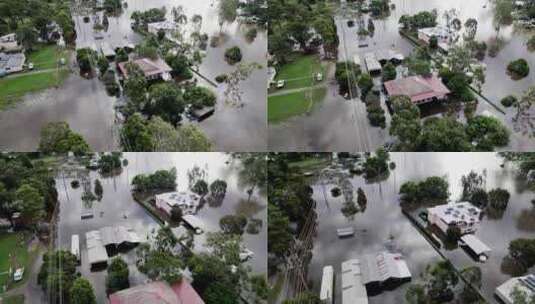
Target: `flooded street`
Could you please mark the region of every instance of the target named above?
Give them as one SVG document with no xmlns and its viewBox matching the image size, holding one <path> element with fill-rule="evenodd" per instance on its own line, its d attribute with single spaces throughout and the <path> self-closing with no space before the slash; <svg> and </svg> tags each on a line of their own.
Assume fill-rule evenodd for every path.
<svg viewBox="0 0 535 304">
<path fill-rule="evenodd" d="M 302 151 L 306 149 L 317 151 L 368 151 L 373 150 L 392 140 L 388 134 L 390 115 L 386 108 L 383 95 L 381 104 L 387 115 L 387 126 L 385 130 L 369 125 L 365 105 L 357 98 L 353 100 L 346 100 L 337 93 L 337 84 L 331 83 L 326 98 L 307 115 L 293 118 L 279 124 L 269 124 L 269 147 L 278 151 Z M 409 41 L 401 36 L 398 31 L 398 19 L 405 14 L 413 15 L 421 11 L 437 9 L 438 14 L 437 23 L 444 24 L 445 20 L 443 16 L 445 11 L 453 8 L 457 9 L 458 17 L 463 24 L 469 18 L 474 18 L 479 22 L 475 40 L 488 42 L 492 38 L 496 38 L 496 31 L 493 23 L 494 13 L 488 0 L 465 1 L 461 0 L 444 1 L 434 0 L 391 0 L 395 7 L 390 16 L 383 19 L 374 19 L 375 33 L 368 40 L 368 47 L 359 47 L 358 43 L 357 26 L 349 27 L 346 22 L 352 18 L 344 9 L 337 9 L 335 20 L 340 41 L 337 61 L 352 60 L 354 55 L 358 54 L 362 61 L 365 53 L 394 48 L 405 56 L 409 55 L 414 47 Z M 494 59 L 487 55 L 483 61 L 487 66 L 486 81 L 482 88 L 482 94 L 505 111 L 505 115 L 498 111 L 486 101 L 480 98 L 476 114 L 492 113 L 513 131 L 509 145 L 500 149 L 506 150 L 527 151 L 535 149 L 535 140 L 519 132 L 514 131 L 512 119 L 516 111 L 514 107 L 504 108 L 500 103 L 501 99 L 510 94 L 520 97 L 531 85 L 535 84 L 535 73 L 531 72 L 526 78 L 514 81 L 506 73 L 506 66 L 511 61 L 522 57 L 530 63 L 535 63 L 535 53 L 529 52 L 525 44 L 529 37 L 529 33 L 514 32 L 513 26 L 501 26 L 499 36 L 505 43 L 503 48 Z M 465 118 L 462 110 L 457 114 L 461 118 Z M 364 20 L 367 21 L 368 16 L 364 15 Z M 376 83 L 380 80 L 376 78 Z"/>
<path fill-rule="evenodd" d="M 523 191 L 516 181 L 516 169 L 509 164 L 501 168 L 503 160 L 494 153 L 391 153 L 391 160 L 396 163 L 396 167 L 387 179 L 379 183 L 367 183 L 363 177 L 354 176 L 350 180 L 355 190 L 360 186 L 367 196 L 367 205 L 364 213 L 357 213 L 352 221 L 341 214 L 342 197 L 334 198 L 330 192 L 334 185 L 327 185 L 325 189 L 327 200 L 323 196 L 323 187 L 319 184 L 314 185 L 314 197 L 318 204 L 318 232 L 314 243 L 313 256 L 309 269 L 309 280 L 313 281 L 314 291 L 319 292 L 323 266 L 332 265 L 335 270 L 335 303 L 341 303 L 341 274 L 340 265 L 343 261 L 360 256 L 386 250 L 396 251 L 402 253 L 412 274 L 412 281 L 417 282 L 421 273 L 429 263 L 442 259 L 401 211 L 398 192 L 401 185 L 407 181 L 423 179 L 430 176 L 445 176 L 449 183 L 450 200 L 455 201 L 459 200 L 462 190 L 461 177 L 473 170 L 481 174 L 486 171 L 486 191 L 499 187 L 508 190 L 511 196 L 507 209 L 501 219 L 489 219 L 486 215 L 475 235 L 492 249 L 489 260 L 485 263 L 477 263 L 462 249 L 458 248 L 450 251 L 442 250 L 458 269 L 470 266 L 480 266 L 483 275 L 481 291 L 490 302 L 494 303 L 493 297 L 494 289 L 510 277 L 502 267 L 502 258 L 507 255 L 509 242 L 514 239 L 522 237 L 533 237 L 535 232 L 522 223 L 535 221 L 534 208 L 530 202 L 534 196 L 531 191 Z M 399 303 L 404 297 L 407 283 L 392 291 L 385 291 L 378 295 L 369 298 L 371 303 Z M 354 238 L 338 239 L 335 229 L 353 226 L 356 232 Z"/>
<path fill-rule="evenodd" d="M 82 264 L 80 271 L 82 275 L 90 280 L 100 303 L 105 302 L 105 282 L 106 274 L 105 270 L 94 272 L 90 271 L 87 261 L 87 250 L 85 240 L 85 233 L 92 230 L 107 226 L 120 225 L 134 229 L 142 239 L 146 240 L 148 236 L 159 228 L 158 222 L 139 204 L 132 198 L 130 182 L 137 174 L 150 173 L 160 169 L 169 169 L 176 166 L 177 172 L 177 190 L 186 190 L 188 182 L 187 171 L 196 165 L 206 170 L 208 184 L 218 178 L 224 180 L 228 183 L 227 193 L 221 207 L 212 207 L 207 204 L 196 214 L 204 223 L 206 232 L 213 232 L 220 231 L 219 224 L 219 219 L 225 215 L 236 214 L 242 200 L 246 201 L 247 197 L 245 190 L 240 187 L 237 175 L 238 171 L 235 163 L 225 164 L 229 159 L 228 155 L 220 153 L 127 153 L 123 154 L 129 163 L 118 175 L 111 177 L 103 177 L 98 172 L 92 171 L 90 177 L 93 188 L 96 177 L 100 180 L 104 189 L 102 200 L 93 202 L 94 218 L 81 220 L 82 204 L 81 197 L 83 192 L 82 187 L 74 190 L 70 184 L 73 179 L 60 177 L 56 180 L 59 194 L 60 208 L 58 228 L 58 246 L 69 250 L 72 234 L 80 234 L 80 247 L 82 258 Z M 256 194 L 252 196 L 256 207 L 252 217 L 262 219 L 263 224 L 259 234 L 252 235 L 245 233 L 243 237 L 245 246 L 254 252 L 254 257 L 248 262 L 254 273 L 265 273 L 267 256 L 267 211 L 265 207 L 267 203 L 265 198 Z M 135 265 L 136 256 L 135 249 L 120 254 L 129 264 L 131 286 L 142 284 L 147 280 L 146 276 L 138 271 Z M 195 236 L 194 252 L 204 251 L 204 245 L 205 234 Z"/>
<path fill-rule="evenodd" d="M 54 121 L 67 121 L 73 130 L 82 134 L 94 151 L 118 150 L 119 146 L 118 125 L 114 121 L 117 98 L 108 96 L 102 83 L 97 79 L 88 80 L 72 74 L 60 88 L 50 89 L 37 94 L 26 95 L 23 100 L 7 110 L 0 112 L 0 128 L 4 131 L 0 136 L 0 148 L 4 150 L 23 151 L 35 150 L 38 145 L 41 129 L 46 123 Z M 244 38 L 247 27 L 236 22 L 223 26 L 222 31 L 230 38 L 217 48 L 208 47 L 205 58 L 200 66 L 200 73 L 212 80 L 218 75 L 234 71 L 237 66 L 230 66 L 224 59 L 224 49 L 237 45 L 242 49 L 243 63 L 255 62 L 262 65 L 262 69 L 255 70 L 248 78 L 240 83 L 240 88 L 243 106 L 239 107 L 227 103 L 224 95 L 225 85 L 219 85 L 218 89 L 201 81 L 218 95 L 218 101 L 214 115 L 199 124 L 218 151 L 265 151 L 267 139 L 266 128 L 266 92 L 265 87 L 267 82 L 266 61 L 267 39 L 265 31 L 259 30 L 258 35 L 252 43 Z M 104 40 L 115 46 L 127 43 L 137 43 L 143 38 L 132 31 L 130 17 L 134 11 L 166 7 L 168 20 L 172 20 L 171 8 L 182 5 L 189 19 L 197 13 L 203 18 L 201 32 L 211 36 L 220 32 L 217 10 L 217 1 L 157 0 L 153 1 L 141 0 L 126 0 L 127 7 L 118 17 L 109 17 L 109 27 L 107 32 L 103 32 Z M 87 46 L 96 42 L 93 31 L 93 21 L 84 24 L 81 16 L 73 14 L 73 18 L 76 24 L 77 36 L 77 45 Z"/>
</svg>

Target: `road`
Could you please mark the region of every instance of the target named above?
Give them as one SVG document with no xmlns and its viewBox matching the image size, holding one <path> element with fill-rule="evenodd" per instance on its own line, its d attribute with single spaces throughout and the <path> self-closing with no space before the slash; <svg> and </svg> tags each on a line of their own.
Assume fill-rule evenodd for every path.
<svg viewBox="0 0 535 304">
<path fill-rule="evenodd" d="M 21 73 L 14 74 L 6 76 L 4 79 L 8 79 L 17 78 L 25 76 L 39 74 L 58 71 L 65 70 L 69 70 L 66 68 L 62 68 L 58 70 L 57 68 L 51 68 L 49 69 L 37 70 L 29 72 Z"/>
</svg>

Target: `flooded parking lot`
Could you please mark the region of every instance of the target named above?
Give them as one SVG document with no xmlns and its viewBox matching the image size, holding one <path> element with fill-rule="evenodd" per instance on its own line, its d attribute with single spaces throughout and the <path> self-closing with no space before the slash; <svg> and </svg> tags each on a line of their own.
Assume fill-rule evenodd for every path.
<svg viewBox="0 0 535 304">
<path fill-rule="evenodd" d="M 386 180 L 376 183 L 369 183 L 362 177 L 354 176 L 349 179 L 355 190 L 360 186 L 368 197 L 365 212 L 355 214 L 354 219 L 348 219 L 341 212 L 342 198 L 333 198 L 330 191 L 334 184 L 325 187 L 328 200 L 324 199 L 323 188 L 318 182 L 314 187 L 314 197 L 318 204 L 318 232 L 314 243 L 313 256 L 309 269 L 309 279 L 313 282 L 314 290 L 319 293 L 323 266 L 332 265 L 335 270 L 335 303 L 341 303 L 341 280 L 340 265 L 343 261 L 379 251 L 388 250 L 402 253 L 412 274 L 412 281 L 416 281 L 429 263 L 442 259 L 401 211 L 398 192 L 401 185 L 407 181 L 423 179 L 430 176 L 445 176 L 449 183 L 450 200 L 458 201 L 462 192 L 461 177 L 473 170 L 486 176 L 485 189 L 503 188 L 508 190 L 511 196 L 507 209 L 501 219 L 491 219 L 485 216 L 475 235 L 492 249 L 489 260 L 485 263 L 477 263 L 462 249 L 458 248 L 451 250 L 442 249 L 445 254 L 458 269 L 470 266 L 480 266 L 483 275 L 481 291 L 489 301 L 494 302 L 493 295 L 495 288 L 511 277 L 506 267 L 502 267 L 502 259 L 507 255 L 509 242 L 514 239 L 522 237 L 534 237 L 535 231 L 525 228 L 524 221 L 535 221 L 532 203 L 533 192 L 525 190 L 516 178 L 516 168 L 509 164 L 501 167 L 503 160 L 494 153 L 392 153 L 391 158 L 397 165 Z M 387 291 L 370 298 L 370 303 L 398 303 L 404 297 L 407 283 L 392 291 Z M 355 227 L 355 236 L 351 238 L 339 239 L 336 234 L 336 228 Z"/>
<path fill-rule="evenodd" d="M 228 184 L 226 197 L 220 207 L 214 207 L 207 204 L 196 214 L 204 223 L 206 232 L 215 232 L 220 231 L 219 220 L 222 216 L 236 213 L 248 196 L 244 189 L 239 185 L 237 164 L 229 162 L 229 155 L 220 153 L 127 153 L 123 155 L 128 161 L 128 166 L 124 167 L 120 174 L 110 177 L 103 177 L 97 172 L 93 171 L 89 174 L 92 185 L 97 177 L 101 182 L 104 190 L 102 200 L 93 202 L 94 218 L 81 220 L 82 208 L 82 187 L 74 190 L 70 184 L 73 178 L 57 178 L 60 206 L 57 245 L 62 248 L 69 249 L 71 242 L 71 235 L 80 234 L 80 240 L 82 264 L 79 270 L 83 276 L 90 280 L 100 303 L 105 301 L 105 284 L 106 274 L 105 270 L 94 272 L 90 271 L 87 261 L 87 253 L 84 233 L 107 226 L 119 225 L 134 229 L 144 240 L 160 227 L 158 222 L 138 203 L 132 198 L 131 187 L 131 181 L 136 175 L 144 173 L 151 173 L 157 170 L 177 167 L 177 190 L 186 190 L 188 184 L 187 171 L 196 165 L 206 170 L 209 182 L 218 179 L 225 180 Z M 256 204 L 252 216 L 262 220 L 263 224 L 259 234 L 244 234 L 243 238 L 245 246 L 254 252 L 254 257 L 247 262 L 251 267 L 254 273 L 266 273 L 267 248 L 266 199 L 255 193 L 250 204 Z M 136 256 L 135 249 L 120 255 L 129 263 L 131 286 L 141 284 L 147 280 L 146 276 L 138 271 L 135 265 Z M 195 235 L 195 242 L 194 251 L 204 251 L 205 234 Z"/>
<path fill-rule="evenodd" d="M 309 149 L 316 151 L 368 151 L 373 150 L 392 140 L 388 133 L 390 115 L 382 97 L 382 106 L 387 114 L 387 128 L 383 130 L 371 126 L 368 121 L 365 105 L 358 99 L 346 100 L 337 94 L 336 83 L 331 83 L 325 99 L 307 115 L 293 118 L 279 124 L 269 124 L 269 144 L 272 149 L 278 150 L 301 151 Z M 439 24 L 444 24 L 444 11 L 453 9 L 457 9 L 457 16 L 463 24 L 469 18 L 474 18 L 479 22 L 475 40 L 488 42 L 491 38 L 495 38 L 497 34 L 493 23 L 494 15 L 492 7 L 488 0 L 463 1 L 459 0 L 448 1 L 430 0 L 391 0 L 396 9 L 391 11 L 389 16 L 382 19 L 373 19 L 375 30 L 373 36 L 369 38 L 367 47 L 359 47 L 357 31 L 357 26 L 349 27 L 347 21 L 356 19 L 344 7 L 336 8 L 335 20 L 339 39 L 338 61 L 352 60 L 354 55 L 358 54 L 362 60 L 364 53 L 393 48 L 407 57 L 415 47 L 398 33 L 399 19 L 404 14 L 412 15 L 422 11 L 437 10 Z M 500 27 L 499 37 L 505 44 L 496 57 L 486 56 L 483 61 L 487 66 L 486 81 L 482 88 L 482 94 L 505 111 L 505 115 L 480 97 L 476 113 L 490 113 L 498 118 L 513 131 L 509 145 L 502 150 L 529 151 L 535 147 L 535 141 L 528 135 L 515 131 L 513 127 L 514 107 L 508 108 L 501 107 L 500 100 L 504 97 L 511 94 L 519 96 L 535 83 L 535 74 L 531 73 L 521 80 L 513 80 L 506 73 L 506 66 L 512 60 L 523 58 L 531 63 L 535 62 L 535 53 L 527 51 L 526 42 L 530 36 L 529 32 L 515 31 L 514 25 Z M 465 115 L 460 111 L 457 115 L 462 119 Z"/>
<path fill-rule="evenodd" d="M 251 42 L 244 37 L 247 27 L 236 22 L 219 27 L 216 1 L 158 0 L 154 1 L 140 0 L 128 0 L 126 8 L 116 17 L 109 17 L 109 28 L 103 35 L 103 40 L 113 45 L 126 42 L 137 43 L 142 38 L 132 31 L 130 17 L 134 11 L 166 7 L 168 20 L 172 20 L 172 7 L 183 6 L 185 14 L 190 18 L 196 14 L 201 15 L 203 20 L 201 32 L 210 36 L 218 34 L 222 31 L 229 38 L 217 48 L 208 47 L 205 58 L 199 68 L 199 72 L 212 80 L 218 75 L 234 71 L 237 66 L 231 66 L 225 61 L 223 56 L 225 49 L 236 45 L 241 48 L 244 63 L 259 63 L 263 68 L 255 70 L 247 79 L 240 82 L 239 88 L 243 103 L 242 107 L 228 104 L 224 95 L 225 85 L 219 85 L 219 88 L 209 87 L 219 96 L 215 114 L 199 125 L 215 145 L 216 151 L 265 151 L 267 139 L 266 125 L 266 92 L 265 87 L 267 80 L 266 60 L 267 40 L 265 31 L 260 30 L 255 40 Z M 10 108 L 0 112 L 0 128 L 4 131 L 0 136 L 0 146 L 3 150 L 24 151 L 35 150 L 38 145 L 41 128 L 48 122 L 57 121 L 67 121 L 72 129 L 82 134 L 94 151 L 103 151 L 117 149 L 119 145 L 118 126 L 115 122 L 114 107 L 118 98 L 108 96 L 102 83 L 97 79 L 85 79 L 76 75 L 70 75 L 61 87 L 47 90 L 37 94 L 26 95 L 22 101 Z M 77 45 L 89 45 L 95 42 L 92 21 L 85 23 L 76 8 L 72 10 L 78 36 L 76 41 Z"/>
</svg>

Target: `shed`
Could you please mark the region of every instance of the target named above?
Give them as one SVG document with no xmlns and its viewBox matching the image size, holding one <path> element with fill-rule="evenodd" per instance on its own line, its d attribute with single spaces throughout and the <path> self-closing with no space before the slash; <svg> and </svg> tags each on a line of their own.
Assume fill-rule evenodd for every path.
<svg viewBox="0 0 535 304">
<path fill-rule="evenodd" d="M 487 258 L 491 251 L 491 249 L 474 235 L 472 234 L 466 234 L 461 237 L 461 241 L 481 260 L 481 256 L 485 256 L 485 260 Z"/>
</svg>

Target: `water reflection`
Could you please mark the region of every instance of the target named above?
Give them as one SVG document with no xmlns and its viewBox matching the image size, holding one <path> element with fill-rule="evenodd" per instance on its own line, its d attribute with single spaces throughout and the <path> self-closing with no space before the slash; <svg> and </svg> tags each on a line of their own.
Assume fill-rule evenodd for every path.
<svg viewBox="0 0 535 304">
<path fill-rule="evenodd" d="M 486 189 L 502 188 L 508 190 L 511 195 L 508 206 L 500 219 L 484 217 L 476 236 L 493 250 L 489 259 L 485 264 L 477 263 L 461 248 L 454 243 L 441 250 L 457 267 L 480 266 L 483 274 L 482 292 L 491 300 L 495 288 L 508 279 L 515 268 L 501 260 L 507 255 L 509 242 L 513 239 L 523 237 L 533 237 L 533 230 L 526 230 L 518 226 L 519 219 L 526 217 L 526 212 L 532 209 L 531 200 L 533 196 L 532 192 L 519 190 L 515 169 L 509 163 L 502 167 L 503 160 L 493 153 L 391 153 L 391 159 L 397 166 L 386 180 L 375 183 L 367 183 L 362 176 L 353 176 L 350 181 L 355 189 L 361 187 L 367 196 L 367 205 L 365 213 L 357 213 L 353 220 L 342 215 L 343 198 L 332 196 L 330 189 L 338 185 L 331 182 L 327 184 L 325 193 L 319 183 L 314 184 L 314 198 L 318 204 L 318 233 L 314 244 L 313 255 L 309 270 L 309 280 L 313 282 L 314 290 L 319 292 L 322 270 L 324 265 L 334 265 L 336 276 L 335 303 L 341 303 L 341 286 L 340 265 L 342 261 L 383 250 L 401 251 L 416 282 L 428 263 L 441 260 L 436 252 L 401 212 L 399 205 L 399 187 L 406 181 L 423 179 L 430 176 L 445 176 L 449 183 L 450 198 L 455 201 L 461 197 L 462 192 L 461 177 L 473 170 L 477 172 L 487 171 Z M 403 298 L 408 283 L 394 290 L 387 291 L 370 298 L 370 303 L 398 303 Z M 353 238 L 337 239 L 336 229 L 348 226 L 354 227 L 356 232 Z"/>
</svg>

